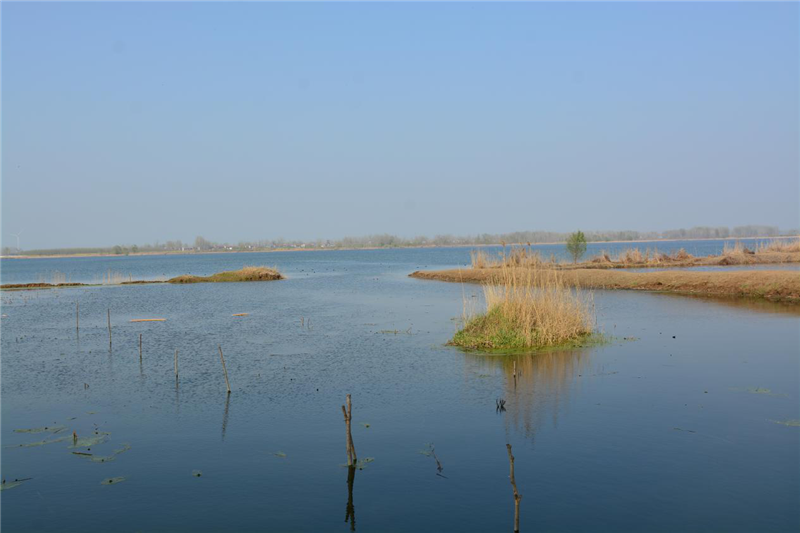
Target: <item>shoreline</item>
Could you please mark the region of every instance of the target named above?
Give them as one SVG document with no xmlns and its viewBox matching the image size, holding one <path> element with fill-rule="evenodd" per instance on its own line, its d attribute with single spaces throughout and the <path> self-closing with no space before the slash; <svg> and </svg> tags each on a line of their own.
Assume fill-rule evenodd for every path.
<svg viewBox="0 0 800 533">
<path fill-rule="evenodd" d="M 796 305 L 800 304 L 800 278 L 796 271 L 763 270 L 709 271 L 684 271 L 630 272 L 619 269 L 573 269 L 558 271 L 568 286 L 584 289 L 613 290 L 639 290 L 651 292 L 693 296 L 727 297 L 757 299 L 789 303 Z M 468 268 L 434 271 L 416 271 L 408 276 L 417 279 L 461 283 L 490 284 L 498 281 L 497 270 Z"/>
<path fill-rule="evenodd" d="M 0 259 L 43 259 L 66 258 L 99 257 L 125 257 L 148 256 L 189 255 L 240 254 L 271 253 L 300 252 L 354 251 L 405 249 L 469 248 L 502 247 L 502 244 L 458 244 L 454 245 L 427 245 L 411 246 L 340 248 L 286 248 L 253 250 L 183 251 L 153 251 L 122 254 L 100 253 L 56 254 L 28 255 L 0 255 Z M 708 238 L 640 240 L 590 241 L 586 244 L 623 244 L 628 243 L 632 245 L 650 243 L 725 241 L 742 241 L 763 240 L 794 239 L 800 236 L 794 236 Z M 531 246 L 564 246 L 565 242 L 546 243 L 542 242 L 531 242 Z M 506 243 L 506 246 L 523 246 L 529 243 Z"/>
</svg>

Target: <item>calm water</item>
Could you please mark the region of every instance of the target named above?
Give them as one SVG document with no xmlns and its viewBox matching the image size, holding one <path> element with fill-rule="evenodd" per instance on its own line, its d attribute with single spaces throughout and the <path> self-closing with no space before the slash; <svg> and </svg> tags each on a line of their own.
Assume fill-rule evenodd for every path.
<svg viewBox="0 0 800 533">
<path fill-rule="evenodd" d="M 443 345 L 453 333 L 465 299 L 481 299 L 479 287 L 408 279 L 414 269 L 454 266 L 468 262 L 469 248 L 2 261 L 4 283 L 35 281 L 46 271 L 59 271 L 78 281 L 92 281 L 111 268 L 140 279 L 189 273 L 206 274 L 250 264 L 277 265 L 290 279 L 270 283 L 126 286 L 2 293 L 2 477 L 32 479 L 2 493 L 2 531 L 148 532 L 187 531 L 350 531 L 346 516 L 351 493 L 357 531 L 512 531 L 514 510 L 505 443 L 513 444 L 523 531 L 797 531 L 800 526 L 800 428 L 773 422 L 800 419 L 800 315 L 791 307 L 626 292 L 594 294 L 599 328 L 618 339 L 601 347 L 506 357 L 469 354 Z M 347 393 L 354 395 L 354 442 L 360 458 L 375 458 L 349 484 L 341 406 Z M 129 443 L 131 449 L 102 464 L 72 453 L 71 440 L 30 447 L 18 445 L 72 434 L 87 438 L 96 430 L 109 433 L 107 442 L 77 451 L 107 456 Z M 69 427 L 59 434 L 13 432 L 57 423 Z M 227 396 L 217 346 L 224 350 L 233 393 Z M 114 342 L 109 353 L 105 314 L 111 308 Z M 422 454 L 432 442 L 443 469 L 439 476 L 434 458 Z M 165 317 L 165 323 L 129 323 L 130 318 Z M 175 349 L 179 350 L 180 380 L 176 388 L 173 367 Z M 75 330 L 75 302 L 80 302 L 80 335 Z M 127 480 L 108 487 L 100 482 L 119 475 Z M 510 370 L 515 359 L 521 374 L 515 386 Z M 495 399 L 505 398 L 507 411 L 496 413 Z M 138 354 L 139 333 L 143 339 L 143 361 Z"/>
</svg>

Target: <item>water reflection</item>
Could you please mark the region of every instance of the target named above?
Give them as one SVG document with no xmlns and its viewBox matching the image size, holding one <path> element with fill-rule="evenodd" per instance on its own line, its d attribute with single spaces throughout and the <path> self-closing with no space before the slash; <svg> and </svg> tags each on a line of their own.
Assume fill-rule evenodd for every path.
<svg viewBox="0 0 800 533">
<path fill-rule="evenodd" d="M 689 298 L 698 301 L 706 302 L 715 305 L 740 309 L 744 311 L 751 311 L 771 313 L 777 314 L 800 315 L 800 306 L 795 302 L 779 302 L 760 299 L 756 299 L 737 297 L 716 297 L 687 294 L 678 294 L 660 293 L 658 297 L 663 297 L 675 299 L 685 299 Z"/>
<path fill-rule="evenodd" d="M 546 416 L 552 417 L 553 424 L 557 423 L 559 410 L 568 402 L 573 378 L 589 370 L 591 347 L 524 354 L 493 356 L 476 353 L 466 353 L 468 362 L 476 366 L 472 369 L 482 374 L 499 369 L 504 375 L 503 409 L 506 427 L 513 426 L 527 437 L 533 437 L 536 428 L 540 426 Z"/>
<path fill-rule="evenodd" d="M 222 425 L 222 441 L 225 441 L 226 431 L 228 422 L 229 412 L 229 407 L 231 394 L 226 394 L 225 406 L 224 411 Z"/>
<path fill-rule="evenodd" d="M 355 532 L 355 512 L 353 500 L 353 491 L 356 467 L 351 465 L 348 469 L 347 486 L 348 484 L 348 498 L 346 506 L 346 513 L 345 522 L 350 522 L 350 530 Z"/>
</svg>

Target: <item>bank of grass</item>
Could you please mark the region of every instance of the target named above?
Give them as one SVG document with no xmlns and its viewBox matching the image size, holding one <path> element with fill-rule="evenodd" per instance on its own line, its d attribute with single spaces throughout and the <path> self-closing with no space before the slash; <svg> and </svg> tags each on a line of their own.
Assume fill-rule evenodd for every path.
<svg viewBox="0 0 800 533">
<path fill-rule="evenodd" d="M 689 271 L 672 271 L 634 272 L 615 270 L 591 269 L 572 269 L 559 271 L 562 282 L 568 286 L 587 289 L 622 290 L 641 290 L 700 296 L 729 297 L 739 297 L 770 300 L 800 305 L 800 276 L 797 271 L 787 270 Z M 502 279 L 501 269 L 458 269 L 439 271 L 418 271 L 409 275 L 414 278 L 443 281 L 500 284 Z"/>
<path fill-rule="evenodd" d="M 469 349 L 488 350 L 520 350 L 580 344 L 593 334 L 594 315 L 591 294 L 586 294 L 577 289 L 571 289 L 562 281 L 560 273 L 547 269 L 515 269 L 506 267 L 501 269 L 495 283 L 484 285 L 486 308 L 484 313 L 470 315 L 465 308 L 464 327 L 456 333 L 449 344 Z"/>
<path fill-rule="evenodd" d="M 234 271 L 226 271 L 207 276 L 184 275 L 169 279 L 167 282 L 177 284 L 218 282 L 240 282 L 282 280 L 283 276 L 276 269 L 260 266 L 245 266 L 244 268 Z"/>
<path fill-rule="evenodd" d="M 89 287 L 103 285 L 135 285 L 164 283 L 183 284 L 217 282 L 243 282 L 280 280 L 285 278 L 275 268 L 247 266 L 239 270 L 222 272 L 207 276 L 182 275 L 168 280 L 136 280 L 122 281 L 125 277 L 104 279 L 102 283 L 87 284 L 62 282 L 58 283 L 48 283 L 44 282 L 21 284 L 6 284 L 0 285 L 0 290 L 25 290 L 82 287 Z"/>
</svg>

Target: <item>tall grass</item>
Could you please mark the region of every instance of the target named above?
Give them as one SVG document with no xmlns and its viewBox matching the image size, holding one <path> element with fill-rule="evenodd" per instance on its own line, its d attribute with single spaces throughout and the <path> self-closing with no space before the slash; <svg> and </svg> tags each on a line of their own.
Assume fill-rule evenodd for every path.
<svg viewBox="0 0 800 533">
<path fill-rule="evenodd" d="M 470 254 L 472 268 L 481 269 L 490 268 L 513 267 L 527 267 L 536 268 L 546 266 L 555 266 L 557 261 L 554 255 L 547 259 L 543 259 L 539 251 L 532 251 L 530 247 L 512 245 L 507 254 L 504 247 L 503 253 L 492 256 L 481 250 L 473 250 Z"/>
<path fill-rule="evenodd" d="M 767 241 L 759 243 L 756 250 L 759 253 L 777 252 L 790 253 L 800 253 L 800 237 L 793 237 L 795 238 L 783 239 L 771 239 Z"/>
<path fill-rule="evenodd" d="M 492 284 L 484 285 L 486 313 L 466 317 L 463 329 L 457 332 L 451 341 L 452 345 L 475 349 L 511 349 L 536 348 L 559 345 L 581 340 L 593 332 L 594 314 L 592 295 L 567 287 L 558 271 L 545 268 L 519 268 L 502 266 Z"/>
</svg>

